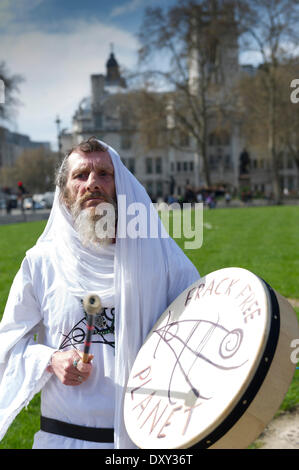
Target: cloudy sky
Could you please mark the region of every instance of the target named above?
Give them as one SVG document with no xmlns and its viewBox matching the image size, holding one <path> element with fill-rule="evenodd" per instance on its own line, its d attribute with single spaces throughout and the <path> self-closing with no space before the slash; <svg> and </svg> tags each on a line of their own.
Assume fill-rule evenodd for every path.
<svg viewBox="0 0 299 470">
<path fill-rule="evenodd" d="M 138 41 L 137 36 L 146 6 L 171 5 L 175 0 L 22 0 L 0 0 L 0 61 L 4 60 L 10 74 L 21 74 L 25 80 L 20 86 L 20 98 L 22 105 L 18 110 L 13 130 L 30 136 L 34 141 L 49 141 L 54 147 L 56 143 L 56 115 L 60 116 L 62 128 L 70 128 L 72 116 L 82 98 L 90 94 L 90 75 L 94 73 L 104 73 L 112 42 L 116 57 L 121 67 L 133 70 L 137 60 Z"/>
<path fill-rule="evenodd" d="M 90 75 L 96 73 L 104 73 L 112 42 L 116 57 L 121 67 L 128 70 L 133 70 L 137 62 L 138 41 L 137 36 L 146 6 L 171 6 L 177 0 L 0 0 L 0 62 L 4 60 L 10 74 L 21 74 L 25 80 L 20 86 L 19 97 L 22 103 L 18 109 L 14 124 L 9 127 L 20 133 L 29 135 L 32 140 L 50 142 L 54 150 L 57 145 L 57 129 L 55 121 L 58 114 L 61 120 L 61 128 L 71 129 L 72 117 L 81 99 L 90 95 Z"/>
</svg>

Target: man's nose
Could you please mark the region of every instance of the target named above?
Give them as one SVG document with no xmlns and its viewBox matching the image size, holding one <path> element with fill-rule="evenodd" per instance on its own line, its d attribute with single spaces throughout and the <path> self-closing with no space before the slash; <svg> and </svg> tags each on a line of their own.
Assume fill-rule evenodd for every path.
<svg viewBox="0 0 299 470">
<path fill-rule="evenodd" d="M 87 182 L 86 189 L 90 191 L 100 190 L 101 186 L 100 179 L 98 175 L 94 172 L 90 172 Z"/>
</svg>

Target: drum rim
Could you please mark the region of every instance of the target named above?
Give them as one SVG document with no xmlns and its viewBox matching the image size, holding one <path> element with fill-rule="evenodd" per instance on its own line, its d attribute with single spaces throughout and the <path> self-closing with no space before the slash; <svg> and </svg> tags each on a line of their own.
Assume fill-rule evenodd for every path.
<svg viewBox="0 0 299 470">
<path fill-rule="evenodd" d="M 252 378 L 248 386 L 234 407 L 222 422 L 213 430 L 203 438 L 188 448 L 191 449 L 207 449 L 213 445 L 223 437 L 237 422 L 244 414 L 255 398 L 265 379 L 268 373 L 273 360 L 278 343 L 280 331 L 280 307 L 275 292 L 267 282 L 261 278 L 260 279 L 269 295 L 271 314 L 269 320 L 269 331 L 263 354 L 261 356 L 260 361 Z"/>
</svg>

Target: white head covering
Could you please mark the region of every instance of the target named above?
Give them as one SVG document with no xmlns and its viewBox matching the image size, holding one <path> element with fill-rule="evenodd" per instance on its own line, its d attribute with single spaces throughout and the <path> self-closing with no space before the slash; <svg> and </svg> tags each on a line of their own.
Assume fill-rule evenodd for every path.
<svg viewBox="0 0 299 470">
<path fill-rule="evenodd" d="M 173 240 L 165 235 L 165 230 L 144 188 L 126 168 L 115 150 L 101 142 L 107 149 L 111 157 L 114 168 L 116 192 L 118 199 L 118 222 L 114 261 L 115 299 L 115 437 L 115 448 L 130 448 L 134 447 L 126 432 L 123 417 L 123 400 L 127 380 L 135 358 L 147 335 L 155 323 L 168 306 L 179 294 L 199 277 L 197 270 Z M 107 295 L 110 294 L 111 283 L 105 273 L 105 265 L 110 273 L 109 264 L 112 258 L 108 248 L 99 253 L 83 247 L 73 227 L 71 217 L 68 212 L 59 202 L 59 191 L 57 187 L 52 210 L 45 229 L 37 243 L 51 242 L 55 247 L 55 257 L 53 261 L 64 277 L 71 293 L 81 298 L 89 292 L 103 292 L 107 287 Z M 120 236 L 126 228 L 129 206 L 137 202 L 142 204 L 146 214 L 146 220 L 156 224 L 163 236 L 148 238 Z M 125 195 L 125 201 L 120 195 Z M 149 225 L 146 230 L 150 230 Z"/>
</svg>

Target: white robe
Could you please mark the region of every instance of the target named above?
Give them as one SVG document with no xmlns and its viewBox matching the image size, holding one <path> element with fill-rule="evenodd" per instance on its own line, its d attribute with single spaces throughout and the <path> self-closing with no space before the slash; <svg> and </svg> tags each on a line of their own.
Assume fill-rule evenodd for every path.
<svg viewBox="0 0 299 470">
<path fill-rule="evenodd" d="M 111 287 L 108 281 L 107 287 L 101 269 L 104 257 L 82 246 L 75 231 L 69 213 L 59 204 L 58 193 L 56 189 L 55 201 L 45 230 L 34 248 L 28 252 L 21 269 L 14 280 L 0 327 L 0 439 L 6 432 L 8 427 L 19 412 L 46 384 L 52 375 L 45 370 L 53 351 L 59 348 L 59 340 L 55 341 L 55 335 L 49 333 L 54 323 L 53 308 L 49 308 L 48 322 L 46 321 L 41 306 L 41 302 L 47 303 L 52 298 L 53 306 L 62 305 L 61 314 L 68 309 L 70 300 L 64 297 L 61 288 L 62 284 L 67 290 L 67 295 L 78 300 L 91 291 L 96 292 L 103 298 L 111 296 Z M 126 384 L 134 360 L 148 333 L 169 304 L 185 289 L 199 278 L 197 270 L 172 239 L 165 236 L 165 232 L 145 190 L 122 163 L 118 155 L 112 148 L 108 148 L 114 167 L 116 191 L 118 198 L 118 233 L 115 246 L 113 291 L 115 288 L 115 329 L 114 410 L 115 448 L 135 448 L 125 429 L 123 414 L 123 402 Z M 127 223 L 128 208 L 136 203 L 142 203 L 148 220 L 154 221 L 159 229 L 160 237 L 122 236 Z M 53 284 L 49 292 L 39 289 L 39 284 L 49 277 L 49 272 L 53 273 Z M 108 378 L 112 368 L 108 355 L 103 365 Z M 39 329 L 39 342 L 34 342 L 33 333 Z M 145 229 L 149 234 L 149 226 Z M 47 257 L 49 264 L 44 262 Z M 120 196 L 125 196 L 125 202 Z"/>
</svg>

